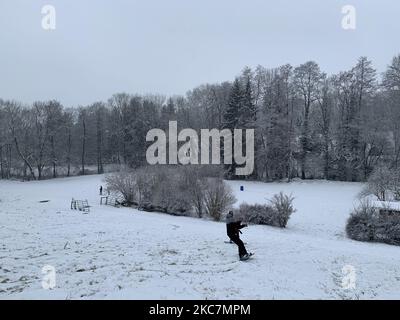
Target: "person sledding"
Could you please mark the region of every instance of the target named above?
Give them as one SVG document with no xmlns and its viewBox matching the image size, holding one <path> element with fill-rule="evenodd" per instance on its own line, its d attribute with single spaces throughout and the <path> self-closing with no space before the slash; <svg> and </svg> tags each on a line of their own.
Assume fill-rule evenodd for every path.
<svg viewBox="0 0 400 320">
<path fill-rule="evenodd" d="M 242 233 L 240 229 L 247 227 L 247 224 L 242 224 L 242 220 L 241 222 L 240 219 L 235 219 L 233 211 L 229 211 L 229 212 L 226 217 L 226 224 L 227 234 L 231 241 L 237 245 L 238 247 L 240 260 L 245 261 L 243 260 L 248 260 L 252 254 L 248 253 L 243 242 L 240 238 L 240 233 Z"/>
</svg>

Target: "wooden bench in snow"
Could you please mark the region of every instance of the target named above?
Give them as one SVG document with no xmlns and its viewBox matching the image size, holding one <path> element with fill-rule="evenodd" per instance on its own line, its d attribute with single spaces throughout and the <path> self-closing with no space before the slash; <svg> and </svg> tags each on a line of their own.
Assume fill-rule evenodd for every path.
<svg viewBox="0 0 400 320">
<path fill-rule="evenodd" d="M 379 215 L 381 218 L 385 218 L 392 217 L 400 218 L 400 202 L 386 201 L 374 201 L 373 203 L 372 201 L 372 206 L 377 210 L 379 211 Z"/>
<path fill-rule="evenodd" d="M 88 200 L 77 200 L 73 198 L 72 197 L 71 204 L 71 210 L 77 210 L 81 211 L 85 213 L 89 213 L 90 209 L 90 207 L 88 203 Z"/>
</svg>

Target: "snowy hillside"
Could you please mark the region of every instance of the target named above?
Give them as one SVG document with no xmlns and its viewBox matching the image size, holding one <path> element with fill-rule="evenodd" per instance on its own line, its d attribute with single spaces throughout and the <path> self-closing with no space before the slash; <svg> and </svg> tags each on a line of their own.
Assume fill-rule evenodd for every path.
<svg viewBox="0 0 400 320">
<path fill-rule="evenodd" d="M 35 182 L 20 182 L 0 181 L 0 299 L 29 298 L 74 299 L 78 298 L 169 299 L 337 299 L 400 298 L 400 247 L 356 242 L 346 238 L 344 234 L 345 223 L 362 184 L 317 181 L 284 183 L 229 182 L 239 201 L 263 203 L 275 193 L 282 191 L 294 194 L 296 211 L 289 222 L 288 228 L 283 230 L 264 226 L 251 226 L 243 231 L 243 238 L 249 250 L 256 253 L 255 258 L 247 262 L 238 262 L 236 245 L 223 243 L 226 239 L 224 223 L 138 211 L 131 209 L 100 206 L 98 192 L 102 175 Z M 42 288 L 42 268 L 45 264 L 56 268 L 56 288 L 48 291 Z M 69 210 L 71 197 L 89 200 L 92 212 L 85 214 Z M 352 265 L 356 272 L 355 289 L 344 289 L 342 267 Z M 240 185 L 244 185 L 244 191 L 240 192 Z"/>
</svg>

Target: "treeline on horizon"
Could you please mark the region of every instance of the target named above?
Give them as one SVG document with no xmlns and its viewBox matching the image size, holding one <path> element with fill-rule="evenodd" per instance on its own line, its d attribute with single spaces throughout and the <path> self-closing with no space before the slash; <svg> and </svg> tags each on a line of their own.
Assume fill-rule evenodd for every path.
<svg viewBox="0 0 400 320">
<path fill-rule="evenodd" d="M 151 142 L 146 142 L 146 134 L 150 129 L 159 128 L 168 131 L 169 121 L 178 121 L 179 130 L 184 128 L 201 129 L 255 129 L 255 169 L 252 175 L 247 177 L 237 177 L 232 174 L 235 164 L 224 168 L 225 177 L 229 179 L 241 178 L 268 181 L 296 178 L 353 181 L 365 181 L 375 167 L 384 165 L 394 169 L 399 167 L 400 144 L 400 54 L 390 62 L 380 81 L 371 61 L 362 56 L 350 70 L 331 75 L 324 74 L 316 62 L 310 61 L 295 67 L 286 65 L 273 69 L 258 66 L 253 70 L 246 67 L 234 81 L 217 84 L 205 84 L 195 88 L 183 96 L 166 97 L 159 95 L 140 96 L 123 93 L 115 94 L 107 101 L 76 108 L 65 107 L 57 101 L 39 101 L 27 106 L 15 101 L 0 100 L 0 175 L 2 179 L 18 178 L 29 179 L 39 179 L 80 174 L 103 173 L 106 166 L 124 166 L 136 168 L 146 165 L 146 151 Z"/>
</svg>

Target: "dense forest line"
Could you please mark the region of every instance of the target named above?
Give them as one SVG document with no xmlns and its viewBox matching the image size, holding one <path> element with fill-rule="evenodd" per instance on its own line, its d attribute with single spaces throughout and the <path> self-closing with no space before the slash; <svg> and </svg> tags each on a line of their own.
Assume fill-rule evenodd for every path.
<svg viewBox="0 0 400 320">
<path fill-rule="evenodd" d="M 361 57 L 350 70 L 331 75 L 323 73 L 317 63 L 310 61 L 296 67 L 286 65 L 273 69 L 258 66 L 253 70 L 246 67 L 234 81 L 202 85 L 181 96 L 166 97 L 161 95 L 140 96 L 123 93 L 113 95 L 108 101 L 94 103 L 88 106 L 66 107 L 55 101 L 39 101 L 27 106 L 15 101 L 0 100 L 0 178 L 39 179 L 80 174 L 103 173 L 106 166 L 121 165 L 136 168 L 146 165 L 146 150 L 150 143 L 146 141 L 146 133 L 153 128 L 168 129 L 169 120 L 177 120 L 179 129 L 190 128 L 197 130 L 205 128 L 230 129 L 255 128 L 255 169 L 253 175 L 246 178 L 267 181 L 295 178 L 310 179 L 321 178 L 348 181 L 364 181 L 375 167 L 383 164 L 397 170 L 399 165 L 400 147 L 400 55 L 394 57 L 383 74 L 379 75 L 366 57 Z M 226 178 L 234 178 L 231 167 L 226 169 Z"/>
</svg>

